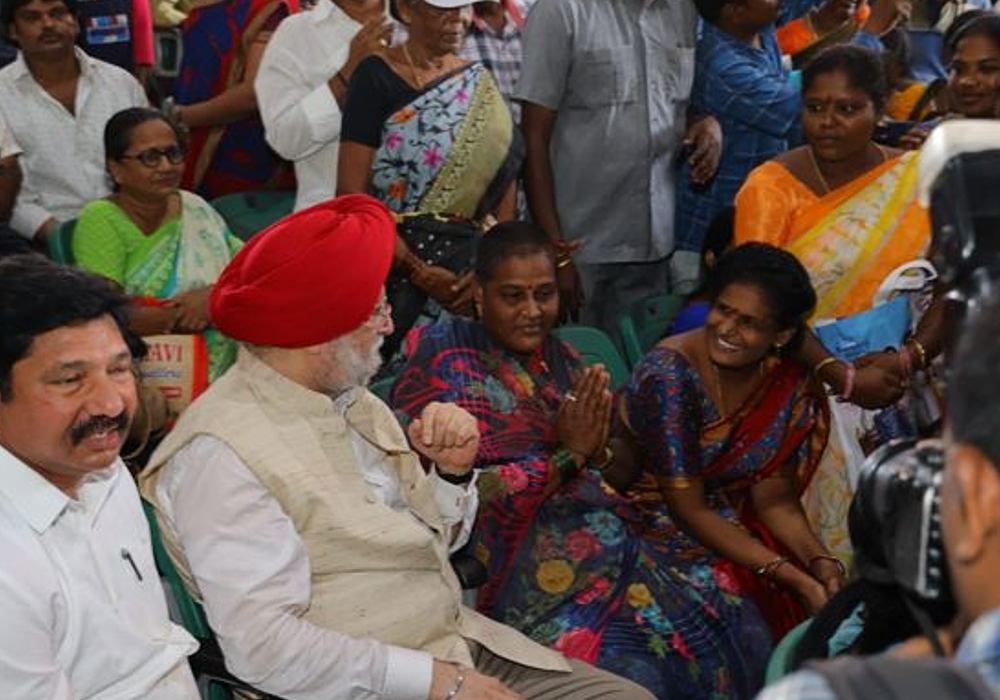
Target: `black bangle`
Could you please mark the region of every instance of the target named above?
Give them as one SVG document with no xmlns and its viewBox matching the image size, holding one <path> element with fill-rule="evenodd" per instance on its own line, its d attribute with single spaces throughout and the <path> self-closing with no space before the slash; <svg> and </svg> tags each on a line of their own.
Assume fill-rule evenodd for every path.
<svg viewBox="0 0 1000 700">
<path fill-rule="evenodd" d="M 470 468 L 468 471 L 462 474 L 455 474 L 443 471 L 437 464 L 435 467 L 438 477 L 451 484 L 458 485 L 464 485 L 470 483 L 474 474 L 474 470 Z"/>
</svg>

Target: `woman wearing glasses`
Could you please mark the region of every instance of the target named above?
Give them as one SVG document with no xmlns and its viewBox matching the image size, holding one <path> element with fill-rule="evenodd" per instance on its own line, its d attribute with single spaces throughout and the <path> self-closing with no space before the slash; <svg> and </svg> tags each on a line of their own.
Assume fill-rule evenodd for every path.
<svg viewBox="0 0 1000 700">
<path fill-rule="evenodd" d="M 78 266 L 112 279 L 136 300 L 131 313 L 130 325 L 139 335 L 203 333 L 209 350 L 209 380 L 219 377 L 235 359 L 235 344 L 209 327 L 208 300 L 214 282 L 241 244 L 229 231 L 225 221 L 200 196 L 178 189 L 186 155 L 177 132 L 160 111 L 145 108 L 130 108 L 114 114 L 106 125 L 104 135 L 106 165 L 113 189 L 108 197 L 90 202 L 81 212 L 74 232 L 73 251 Z"/>
</svg>

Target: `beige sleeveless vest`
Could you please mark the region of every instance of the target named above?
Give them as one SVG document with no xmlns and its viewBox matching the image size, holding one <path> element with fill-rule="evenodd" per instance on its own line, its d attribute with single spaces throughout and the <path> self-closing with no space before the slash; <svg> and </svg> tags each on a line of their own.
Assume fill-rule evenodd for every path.
<svg viewBox="0 0 1000 700">
<path fill-rule="evenodd" d="M 189 408 L 153 456 L 140 478 L 143 495 L 154 504 L 157 476 L 170 457 L 198 434 L 210 434 L 225 442 L 272 493 L 293 522 L 308 551 L 311 569 L 311 603 L 304 617 L 310 622 L 354 637 L 372 638 L 399 646 L 427 651 L 437 658 L 472 665 L 466 638 L 474 639 L 498 655 L 527 666 L 553 670 L 569 670 L 563 657 L 509 628 L 460 605 L 461 589 L 448 560 L 447 538 L 433 496 L 432 487 L 389 407 L 365 390 L 341 416 L 330 398 L 294 383 L 242 349 L 236 365 Z M 398 512 L 381 503 L 369 488 L 356 463 L 347 424 L 386 454 L 386 460 L 398 475 L 410 510 Z M 170 523 L 160 517 L 164 540 L 190 590 L 197 590 Z"/>
</svg>

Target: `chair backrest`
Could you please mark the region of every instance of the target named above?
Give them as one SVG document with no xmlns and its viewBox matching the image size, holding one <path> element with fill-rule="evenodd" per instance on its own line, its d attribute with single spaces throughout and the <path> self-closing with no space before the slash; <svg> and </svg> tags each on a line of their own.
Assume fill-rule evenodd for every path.
<svg viewBox="0 0 1000 700">
<path fill-rule="evenodd" d="M 377 396 L 384 402 L 388 404 L 391 396 L 391 392 L 397 379 L 396 375 L 395 376 L 386 377 L 374 382 L 369 385 L 369 390 Z"/>
<path fill-rule="evenodd" d="M 75 263 L 75 258 L 73 253 L 72 240 L 76 224 L 76 218 L 61 223 L 48 235 L 47 242 L 49 257 L 56 262 L 69 265 Z"/>
<path fill-rule="evenodd" d="M 658 295 L 641 299 L 633 304 L 628 314 L 620 319 L 619 328 L 626 357 L 631 366 L 635 366 L 642 358 L 663 336 L 669 328 L 671 323 L 683 306 L 685 298 L 679 295 Z"/>
<path fill-rule="evenodd" d="M 154 506 L 144 499 L 142 504 L 149 526 L 155 562 L 160 574 L 167 583 L 181 619 L 181 624 L 198 640 L 211 639 L 213 635 L 201 606 L 190 596 L 170 558 L 163 543 Z"/>
<path fill-rule="evenodd" d="M 294 206 L 295 191 L 254 191 L 226 195 L 212 200 L 211 205 L 226 221 L 233 235 L 245 241 L 265 228 L 291 213 Z"/>
<path fill-rule="evenodd" d="M 585 364 L 590 365 L 598 363 L 603 364 L 611 376 L 611 390 L 616 389 L 627 381 L 629 376 L 629 371 L 625 361 L 611 339 L 601 330 L 593 327 L 577 325 L 569 325 L 556 328 L 553 332 L 556 337 L 572 346 L 580 355 Z"/>
<path fill-rule="evenodd" d="M 806 632 L 812 621 L 811 618 L 800 623 L 785 634 L 772 651 L 765 673 L 765 683 L 769 684 L 780 679 L 792 671 L 791 665 L 796 647 Z"/>
<path fill-rule="evenodd" d="M 143 499 L 142 505 L 149 526 L 154 558 L 158 571 L 169 592 L 168 598 L 173 602 L 172 610 L 180 617 L 180 622 L 190 634 L 199 641 L 199 649 L 189 660 L 203 698 L 207 700 L 235 700 L 234 688 L 243 691 L 241 697 L 266 699 L 270 697 L 258 692 L 230 674 L 227 669 L 214 634 L 209 626 L 202 606 L 193 599 L 185 587 L 163 543 L 155 510 L 151 503 Z"/>
</svg>

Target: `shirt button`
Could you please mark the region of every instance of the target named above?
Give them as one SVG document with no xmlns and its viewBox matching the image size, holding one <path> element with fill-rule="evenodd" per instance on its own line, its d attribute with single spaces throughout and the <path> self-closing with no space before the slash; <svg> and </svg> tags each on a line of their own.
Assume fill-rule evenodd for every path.
<svg viewBox="0 0 1000 700">
<path fill-rule="evenodd" d="M 377 501 L 376 495 L 370 493 L 365 495 L 365 501 L 371 504 L 375 504 Z"/>
</svg>

